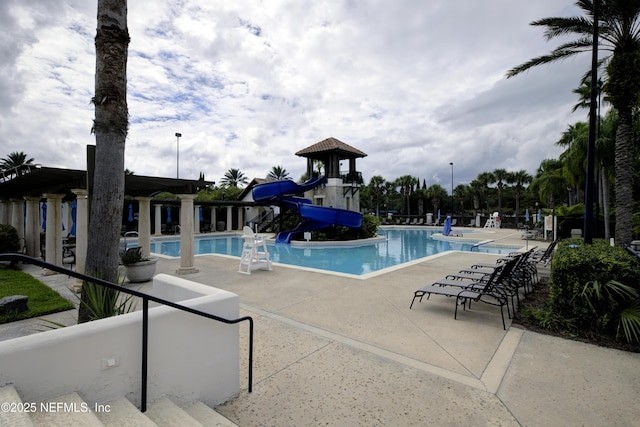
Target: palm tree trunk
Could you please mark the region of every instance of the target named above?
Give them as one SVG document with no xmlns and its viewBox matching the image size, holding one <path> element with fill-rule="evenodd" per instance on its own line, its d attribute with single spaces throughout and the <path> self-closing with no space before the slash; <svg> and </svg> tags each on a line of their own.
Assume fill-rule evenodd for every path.
<svg viewBox="0 0 640 427">
<path fill-rule="evenodd" d="M 96 155 L 94 177 L 94 190 L 91 195 L 91 209 L 89 223 L 90 233 L 88 243 L 85 273 L 114 283 L 118 280 L 119 250 L 119 243 L 124 195 L 124 155 L 125 141 L 128 129 L 128 111 L 126 97 L 126 67 L 128 52 L 129 36 L 127 26 L 127 0 L 98 0 L 97 33 L 95 41 L 96 52 L 95 94 L 93 101 L 95 108 L 95 117 L 93 129 L 96 137 Z M 84 285 L 80 299 L 85 303 L 80 305 L 78 315 L 78 323 L 90 320 L 87 304 L 91 304 Z"/>
<path fill-rule="evenodd" d="M 610 189 L 609 173 L 607 167 L 603 164 L 601 167 L 601 177 L 602 187 L 601 191 L 602 199 L 603 216 L 604 224 L 604 239 L 609 240 L 611 235 L 610 224 L 610 196 L 609 187 Z"/>
<path fill-rule="evenodd" d="M 631 108 L 627 107 L 619 109 L 619 125 L 616 133 L 615 146 L 615 193 L 616 197 L 615 208 L 616 212 L 615 235 L 615 240 L 618 245 L 622 245 L 630 243 L 632 239 L 632 231 L 633 173 L 633 148 L 632 115 Z"/>
</svg>

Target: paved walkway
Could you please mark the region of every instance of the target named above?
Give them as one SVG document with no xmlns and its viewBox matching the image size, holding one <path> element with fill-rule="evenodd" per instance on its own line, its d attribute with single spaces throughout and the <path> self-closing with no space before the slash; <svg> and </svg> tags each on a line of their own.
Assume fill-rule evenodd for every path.
<svg viewBox="0 0 640 427">
<path fill-rule="evenodd" d="M 453 319 L 453 300 L 435 296 L 409 308 L 414 290 L 476 262 L 493 262 L 495 255 L 455 252 L 363 279 L 275 265 L 273 271 L 256 271 L 250 275 L 237 274 L 238 259 L 218 256 L 197 256 L 195 264 L 200 271 L 185 278 L 234 292 L 240 296 L 242 315 L 252 315 L 255 322 L 254 387 L 250 395 L 246 390 L 246 326 L 241 326 L 241 391 L 238 397 L 218 407 L 218 411 L 240 426 L 418 426 L 431 425 L 578 426 L 633 426 L 640 417 L 640 355 L 547 336 L 512 327 L 503 330 L 498 307 L 475 303 L 471 311 L 459 312 L 458 320 Z M 526 244 L 512 230 L 500 230 L 493 237 L 505 243 Z M 163 259 L 158 264 L 158 271 L 174 275 L 180 261 Z"/>
</svg>

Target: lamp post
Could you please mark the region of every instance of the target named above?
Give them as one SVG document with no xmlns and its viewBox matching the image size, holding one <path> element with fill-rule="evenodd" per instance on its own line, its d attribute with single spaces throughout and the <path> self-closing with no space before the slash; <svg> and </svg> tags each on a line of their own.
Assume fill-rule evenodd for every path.
<svg viewBox="0 0 640 427">
<path fill-rule="evenodd" d="M 177 167 L 176 177 L 178 180 L 179 176 L 179 140 L 182 135 L 181 133 L 175 133 L 175 135 L 177 139 L 177 153 L 176 151 L 177 162 L 176 169 Z"/>
<path fill-rule="evenodd" d="M 454 215 L 455 209 L 455 204 L 453 190 L 453 162 L 450 162 L 451 170 L 451 191 L 452 209 L 452 220 Z"/>
</svg>

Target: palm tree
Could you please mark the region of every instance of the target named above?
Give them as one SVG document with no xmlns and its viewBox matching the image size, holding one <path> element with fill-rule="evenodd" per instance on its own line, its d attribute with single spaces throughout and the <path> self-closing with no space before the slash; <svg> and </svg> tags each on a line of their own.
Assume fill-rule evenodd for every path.
<svg viewBox="0 0 640 427">
<path fill-rule="evenodd" d="M 481 172 L 476 178 L 477 184 L 480 190 L 479 197 L 484 197 L 486 201 L 487 205 L 487 213 L 489 216 L 489 206 L 488 202 L 489 190 L 489 185 L 492 181 L 494 179 L 493 175 L 489 172 Z"/>
<path fill-rule="evenodd" d="M 590 110 L 591 100 L 590 96 L 591 94 L 591 83 L 590 79 L 588 80 L 584 80 L 579 87 L 572 90 L 573 93 L 578 95 L 579 99 L 572 109 L 572 112 L 574 112 L 581 108 L 584 109 Z M 597 93 L 599 98 L 602 92 L 603 84 L 602 80 L 598 80 L 598 84 Z M 603 97 L 602 102 L 607 104 L 609 101 L 608 95 Z"/>
<path fill-rule="evenodd" d="M 97 9 L 96 61 L 95 92 L 92 102 L 95 108 L 95 117 L 92 130 L 96 138 L 96 146 L 94 180 L 94 190 L 91 196 L 91 208 L 89 222 L 90 233 L 88 239 L 85 273 L 112 282 L 116 282 L 119 262 L 119 243 L 124 195 L 124 151 L 129 122 L 126 95 L 127 78 L 126 67 L 130 39 L 127 26 L 127 0 L 98 0 Z M 82 288 L 81 299 L 84 303 L 79 305 L 78 322 L 90 321 L 90 303 L 86 283 Z M 105 301 L 109 304 L 113 298 L 113 291 L 105 289 Z"/>
<path fill-rule="evenodd" d="M 610 102 L 620 115 L 615 141 L 615 169 L 616 221 L 615 238 L 617 243 L 622 245 L 630 242 L 632 238 L 633 166 L 633 152 L 632 111 L 638 104 L 640 97 L 640 12 L 640 0 L 598 0 L 599 10 L 598 26 L 600 35 L 598 39 L 600 47 L 611 53 L 600 60 L 600 65 L 606 65 L 607 81 L 604 87 Z M 584 11 L 584 16 L 546 18 L 531 23 L 531 25 L 546 27 L 545 34 L 547 39 L 576 35 L 578 39 L 563 43 L 549 54 L 536 57 L 508 71 L 507 78 L 515 76 L 533 67 L 558 61 L 583 52 L 589 52 L 593 43 L 594 17 L 594 0 L 579 0 L 575 4 Z"/>
<path fill-rule="evenodd" d="M 0 170 L 7 170 L 19 167 L 25 165 L 29 165 L 33 163 L 34 159 L 32 158 L 27 159 L 27 155 L 23 152 L 11 152 L 6 158 L 0 159 Z"/>
<path fill-rule="evenodd" d="M 379 216 L 380 208 L 380 203 L 385 192 L 385 180 L 382 176 L 376 175 L 370 179 L 369 187 L 369 191 L 376 208 L 376 216 Z"/>
<path fill-rule="evenodd" d="M 531 183 L 533 177 L 524 170 L 518 170 L 520 171 L 510 172 L 509 182 L 513 184 L 514 194 L 515 192 L 516 206 L 515 210 L 516 214 L 516 223 L 518 222 L 520 205 L 520 201 L 522 194 L 526 189 L 526 186 Z"/>
<path fill-rule="evenodd" d="M 555 159 L 546 159 L 541 162 L 535 177 L 531 183 L 531 189 L 538 194 L 539 199 L 546 202 L 547 206 L 552 209 L 555 207 L 555 199 L 560 195 L 564 193 L 566 185 L 566 181 L 564 177 L 563 166 L 562 161 Z"/>
<path fill-rule="evenodd" d="M 582 190 L 585 186 L 589 126 L 587 122 L 578 122 L 573 125 L 569 125 L 566 131 L 564 131 L 560 140 L 556 142 L 556 145 L 566 148 L 559 158 L 564 165 L 564 176 L 570 189 L 568 204 L 570 206 L 576 203 L 580 203 Z M 573 193 L 577 194 L 575 198 L 571 197 Z"/>
<path fill-rule="evenodd" d="M 283 180 L 290 179 L 289 173 L 283 167 L 279 166 L 273 166 L 270 172 L 268 173 L 267 178 L 269 180 Z"/>
<path fill-rule="evenodd" d="M 610 182 L 612 178 L 612 171 L 614 167 L 615 157 L 615 148 L 616 131 L 619 123 L 617 110 L 613 109 L 609 111 L 600 125 L 600 129 L 596 147 L 597 158 L 600 159 L 600 174 L 602 201 L 604 228 L 604 237 L 608 240 L 611 234 L 610 225 Z"/>
<path fill-rule="evenodd" d="M 409 175 L 398 177 L 396 181 L 396 186 L 400 187 L 400 192 L 405 199 L 407 208 L 406 215 L 410 215 L 410 197 L 413 193 L 414 186 L 419 185 L 419 180 L 416 178 Z"/>
<path fill-rule="evenodd" d="M 465 198 L 469 195 L 470 187 L 463 184 L 458 184 L 453 191 L 454 199 L 457 199 L 460 206 L 461 222 L 464 222 L 464 206 Z M 455 215 L 454 211 L 451 215 Z"/>
<path fill-rule="evenodd" d="M 504 169 L 495 169 L 491 174 L 491 183 L 495 183 L 498 191 L 498 210 L 499 216 L 502 216 L 502 193 L 504 189 L 504 186 L 509 176 L 508 172 Z"/>
<path fill-rule="evenodd" d="M 431 200 L 434 210 L 434 214 L 437 214 L 438 209 L 443 201 L 448 198 L 448 194 L 445 188 L 438 184 L 433 184 L 427 189 L 427 193 Z"/>
<path fill-rule="evenodd" d="M 598 185 L 603 215 L 604 227 L 604 237 L 607 241 L 611 236 L 610 226 L 610 177 L 610 171 L 614 169 L 615 161 L 615 135 L 618 123 L 618 117 L 616 109 L 610 109 L 603 121 L 598 112 L 597 135 L 595 155 L 596 168 L 599 168 L 599 181 Z M 590 95 L 590 80 L 585 82 L 578 88 L 572 91 L 579 95 L 579 102 L 574 106 L 573 111 L 575 111 L 579 108 L 589 109 L 591 104 Z M 598 81 L 598 97 L 602 91 L 602 81 Z M 609 97 L 605 95 L 601 102 L 605 103 L 610 103 Z"/>
<path fill-rule="evenodd" d="M 481 200 L 483 192 L 486 186 L 481 182 L 477 179 L 470 181 L 469 187 L 472 193 L 473 197 L 474 217 L 477 217 L 481 206 Z M 476 226 L 480 226 L 477 223 Z"/>
<path fill-rule="evenodd" d="M 220 183 L 224 185 L 233 187 L 237 187 L 241 184 L 247 184 L 248 178 L 239 169 L 233 168 L 227 171 L 224 176 L 221 180 Z"/>
</svg>

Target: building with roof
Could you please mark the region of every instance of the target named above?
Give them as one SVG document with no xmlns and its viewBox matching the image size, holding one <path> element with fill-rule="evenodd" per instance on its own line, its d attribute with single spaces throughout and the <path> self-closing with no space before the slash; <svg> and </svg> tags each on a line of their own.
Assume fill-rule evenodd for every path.
<svg viewBox="0 0 640 427">
<path fill-rule="evenodd" d="M 335 138 L 331 137 L 294 153 L 307 159 L 307 177 L 312 178 L 321 175 L 322 168 L 327 179 L 327 184 L 305 193 L 305 197 L 311 200 L 317 205 L 346 209 L 356 211 L 360 211 L 359 190 L 364 182 L 361 174 L 356 168 L 356 159 L 366 157 L 367 154 Z"/>
</svg>

